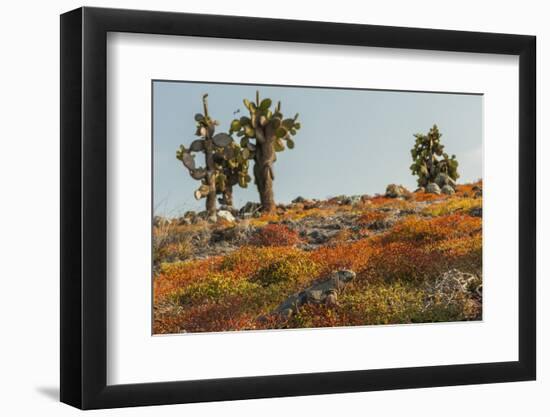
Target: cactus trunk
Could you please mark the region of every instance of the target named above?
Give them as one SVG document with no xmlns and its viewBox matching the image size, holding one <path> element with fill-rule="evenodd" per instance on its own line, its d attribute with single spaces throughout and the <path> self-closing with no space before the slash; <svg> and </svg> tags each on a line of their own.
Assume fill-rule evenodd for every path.
<svg viewBox="0 0 550 417">
<path fill-rule="evenodd" d="M 276 207 L 273 194 L 273 176 L 272 165 L 275 160 L 275 152 L 270 139 L 268 139 L 265 144 L 258 144 L 255 158 L 254 175 L 260 198 L 261 207 L 263 212 L 271 212 L 275 211 Z"/>
<path fill-rule="evenodd" d="M 205 140 L 205 159 L 207 170 L 206 182 L 209 188 L 208 194 L 206 198 L 206 209 L 209 218 L 216 216 L 216 188 L 214 171 L 213 146 L 212 139 L 208 135 Z"/>
<path fill-rule="evenodd" d="M 216 216 L 216 197 L 215 193 L 209 192 L 209 193 L 206 198 L 206 208 L 208 215 L 209 218 L 211 219 Z"/>
<path fill-rule="evenodd" d="M 210 219 L 216 216 L 216 188 L 214 170 L 215 170 L 212 134 L 213 129 L 207 129 L 207 132 L 205 136 L 205 160 L 207 172 L 206 180 L 209 190 L 206 200 L 206 210 Z M 204 114 L 207 118 L 209 116 L 208 111 L 207 95 L 203 95 L 203 106 Z"/>
<path fill-rule="evenodd" d="M 223 193 L 223 204 L 229 207 L 233 207 L 233 186 L 231 185 L 226 185 L 226 189 Z"/>
</svg>

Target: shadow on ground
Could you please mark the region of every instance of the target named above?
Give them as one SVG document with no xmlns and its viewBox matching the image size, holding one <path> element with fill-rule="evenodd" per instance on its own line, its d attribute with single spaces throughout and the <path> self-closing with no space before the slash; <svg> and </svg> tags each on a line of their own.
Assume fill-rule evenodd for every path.
<svg viewBox="0 0 550 417">
<path fill-rule="evenodd" d="M 48 387 L 38 387 L 37 386 L 36 391 L 41 394 L 45 397 L 49 398 L 49 399 L 57 402 L 59 399 L 60 394 L 59 387 L 55 386 L 50 386 Z"/>
</svg>

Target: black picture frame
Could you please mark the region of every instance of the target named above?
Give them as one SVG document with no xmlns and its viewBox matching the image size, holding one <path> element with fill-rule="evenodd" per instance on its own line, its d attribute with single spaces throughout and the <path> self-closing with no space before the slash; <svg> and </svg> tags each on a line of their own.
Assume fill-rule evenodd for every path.
<svg viewBox="0 0 550 417">
<path fill-rule="evenodd" d="M 536 379 L 536 135 L 536 38 L 531 36 L 288 20 L 83 7 L 61 15 L 61 346 L 61 401 L 82 409 L 89 409 L 322 394 L 532 380 Z M 107 386 L 107 304 L 106 246 L 107 242 L 107 180 L 106 42 L 108 32 L 122 32 L 345 45 L 517 55 L 519 61 L 519 361 L 505 362 L 265 376 Z"/>
</svg>

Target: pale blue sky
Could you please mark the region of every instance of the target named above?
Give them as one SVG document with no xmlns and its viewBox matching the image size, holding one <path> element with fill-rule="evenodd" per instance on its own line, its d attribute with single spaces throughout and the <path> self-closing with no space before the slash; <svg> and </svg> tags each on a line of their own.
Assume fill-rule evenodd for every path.
<svg viewBox="0 0 550 417">
<path fill-rule="evenodd" d="M 295 137 L 296 148 L 279 153 L 275 168 L 274 192 L 277 203 L 287 203 L 299 195 L 309 198 L 322 198 L 342 194 L 368 194 L 383 193 L 388 183 L 400 183 L 413 190 L 417 182 L 408 169 L 412 162 L 410 152 L 414 142 L 413 133 L 426 133 L 435 122 L 443 135 L 442 141 L 448 154 L 456 154 L 459 164 L 460 182 L 468 182 L 482 178 L 482 96 L 478 95 L 290 87 L 153 81 L 154 206 L 156 215 L 178 216 L 187 210 L 204 210 L 204 200 L 196 201 L 192 194 L 200 183 L 190 177 L 188 171 L 175 156 L 180 144 L 189 145 L 195 138 L 194 114 L 202 111 L 202 94 L 209 93 L 209 114 L 221 122 L 216 132 L 227 132 L 235 110 L 241 109 L 236 118 L 247 114 L 242 102 L 243 98 L 254 99 L 256 90 L 260 91 L 261 98 L 270 97 L 274 103 L 281 100 L 283 114 L 288 118 L 299 112 L 302 128 Z M 259 201 L 256 188 L 252 182 L 247 189 L 234 188 L 235 205 L 239 207 L 248 201 Z M 203 166 L 201 158 L 197 156 L 198 165 Z"/>
</svg>

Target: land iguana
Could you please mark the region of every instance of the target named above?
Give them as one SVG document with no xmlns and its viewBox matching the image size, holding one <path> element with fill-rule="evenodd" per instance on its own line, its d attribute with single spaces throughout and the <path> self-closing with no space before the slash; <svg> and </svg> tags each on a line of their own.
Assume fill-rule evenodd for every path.
<svg viewBox="0 0 550 417">
<path fill-rule="evenodd" d="M 328 306 L 333 306 L 337 305 L 338 294 L 342 292 L 347 284 L 356 277 L 356 273 L 350 270 L 340 270 L 332 273 L 327 277 L 318 281 L 309 287 L 299 292 L 295 293 L 290 296 L 274 310 L 272 314 L 288 320 L 298 311 L 300 307 L 306 304 L 324 304 Z"/>
</svg>

